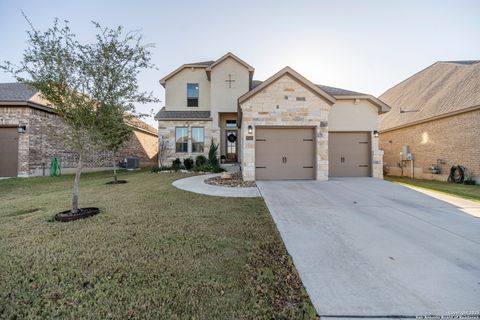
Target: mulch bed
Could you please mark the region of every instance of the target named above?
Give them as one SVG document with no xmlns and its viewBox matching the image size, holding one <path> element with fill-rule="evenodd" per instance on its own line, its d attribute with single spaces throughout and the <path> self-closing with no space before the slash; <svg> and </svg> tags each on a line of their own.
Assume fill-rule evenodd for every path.
<svg viewBox="0 0 480 320">
<path fill-rule="evenodd" d="M 125 180 L 118 180 L 116 181 L 110 181 L 105 184 L 124 184 L 128 182 Z"/>
<path fill-rule="evenodd" d="M 215 177 L 205 180 L 206 183 L 212 185 L 230 187 L 239 187 L 241 188 L 256 187 L 256 183 L 253 181 L 243 181 L 242 177 L 241 172 L 237 172 L 235 173 L 230 173 L 230 174 L 232 178 L 230 179 L 222 179 L 222 176 L 219 176 Z"/>
<path fill-rule="evenodd" d="M 99 208 L 93 207 L 89 207 L 85 208 L 79 208 L 77 213 L 74 214 L 69 210 L 58 213 L 54 216 L 56 221 L 65 222 L 73 221 L 75 220 L 87 218 L 95 215 L 99 213 L 100 212 Z"/>
</svg>

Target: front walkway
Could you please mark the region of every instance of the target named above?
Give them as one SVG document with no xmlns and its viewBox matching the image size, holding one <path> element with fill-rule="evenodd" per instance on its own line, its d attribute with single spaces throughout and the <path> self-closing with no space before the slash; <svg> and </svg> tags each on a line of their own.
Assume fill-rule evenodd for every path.
<svg viewBox="0 0 480 320">
<path fill-rule="evenodd" d="M 205 183 L 205 180 L 209 179 L 209 178 L 221 175 L 222 174 L 209 174 L 207 175 L 200 175 L 177 180 L 172 183 L 173 186 L 179 189 L 196 193 L 213 196 L 226 197 L 260 197 L 260 194 L 258 188 L 254 187 L 243 188 L 239 187 L 232 187 L 216 186 Z"/>
<path fill-rule="evenodd" d="M 411 317 L 424 314 L 444 315 L 453 312 L 480 310 L 480 220 L 467 214 L 461 204 L 453 205 L 395 183 L 369 178 L 336 178 L 327 182 L 305 181 L 257 181 L 257 185 L 264 199 L 315 307 L 319 315 L 331 318 L 368 317 Z"/>
</svg>

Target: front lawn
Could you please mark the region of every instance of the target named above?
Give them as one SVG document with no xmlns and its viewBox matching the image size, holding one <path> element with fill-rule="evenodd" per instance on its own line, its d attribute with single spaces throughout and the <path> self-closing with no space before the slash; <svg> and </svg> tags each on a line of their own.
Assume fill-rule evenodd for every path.
<svg viewBox="0 0 480 320">
<path fill-rule="evenodd" d="M 405 177 L 400 177 L 386 176 L 385 179 L 386 180 L 402 184 L 414 186 L 432 190 L 461 197 L 466 199 L 480 201 L 480 185 L 468 185 L 452 183 L 431 180 L 413 179 Z"/>
<path fill-rule="evenodd" d="M 257 198 L 243 199 L 210 197 L 177 190 L 170 184 L 182 174 L 154 174 L 144 171 L 132 173 L 122 173 L 120 178 L 128 180 L 126 185 L 104 185 L 110 178 L 108 173 L 95 173 L 82 175 L 81 206 L 96 206 L 101 208 L 101 213 L 93 218 L 66 223 L 52 222 L 52 214 L 69 208 L 72 176 L 0 180 L 0 318 L 13 319 L 38 318 L 101 319 L 289 319 L 315 318 L 315 313 L 262 199 Z"/>
</svg>

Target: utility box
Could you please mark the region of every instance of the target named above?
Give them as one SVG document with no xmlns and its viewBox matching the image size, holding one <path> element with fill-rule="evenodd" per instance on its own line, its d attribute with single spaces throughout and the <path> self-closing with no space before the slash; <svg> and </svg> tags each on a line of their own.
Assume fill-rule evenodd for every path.
<svg viewBox="0 0 480 320">
<path fill-rule="evenodd" d="M 134 170 L 139 169 L 139 158 L 135 157 L 126 157 L 125 160 L 125 166 L 127 170 Z"/>
</svg>

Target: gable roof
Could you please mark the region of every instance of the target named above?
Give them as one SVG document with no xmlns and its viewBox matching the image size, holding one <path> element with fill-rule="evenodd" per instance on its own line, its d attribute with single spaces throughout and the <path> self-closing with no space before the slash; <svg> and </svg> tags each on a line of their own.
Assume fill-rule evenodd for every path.
<svg viewBox="0 0 480 320">
<path fill-rule="evenodd" d="M 392 107 L 392 111 L 380 117 L 380 130 L 387 130 L 410 125 L 430 119 L 466 111 L 480 106 L 480 60 L 470 61 L 439 61 L 424 69 L 396 85 L 379 97 Z"/>
<path fill-rule="evenodd" d="M 208 80 L 210 80 L 210 73 L 212 69 L 223 61 L 229 58 L 233 59 L 245 67 L 249 71 L 250 75 L 250 79 L 253 77 L 254 68 L 244 61 L 232 53 L 229 52 L 213 62 L 212 60 L 208 61 L 196 62 L 184 64 L 167 75 L 160 80 L 160 84 L 164 87 L 167 80 L 186 68 L 205 68 L 207 75 Z"/>
<path fill-rule="evenodd" d="M 216 60 L 213 64 L 209 65 L 206 69 L 207 75 L 208 80 L 210 80 L 210 74 L 213 68 L 215 67 L 224 61 L 229 58 L 231 58 L 238 62 L 238 63 L 242 65 L 248 70 L 250 75 L 250 79 L 252 78 L 253 74 L 253 73 L 255 69 L 247 63 L 229 51 L 228 53 Z"/>
<path fill-rule="evenodd" d="M 125 118 L 125 123 L 137 130 L 146 132 L 156 136 L 158 136 L 158 130 L 155 128 L 149 125 L 148 124 L 137 117 L 133 116 L 134 117 Z"/>
<path fill-rule="evenodd" d="M 0 83 L 0 102 L 26 102 L 30 100 L 38 91 L 37 89 L 26 84 L 20 83 Z"/>
<path fill-rule="evenodd" d="M 336 99 L 332 96 L 317 86 L 307 79 L 291 68 L 287 66 L 279 71 L 275 74 L 266 80 L 259 84 L 254 88 L 238 98 L 238 102 L 239 104 L 243 103 L 261 91 L 280 78 L 285 75 L 289 75 L 309 89 L 315 94 L 324 100 L 331 105 L 335 103 Z"/>
</svg>

